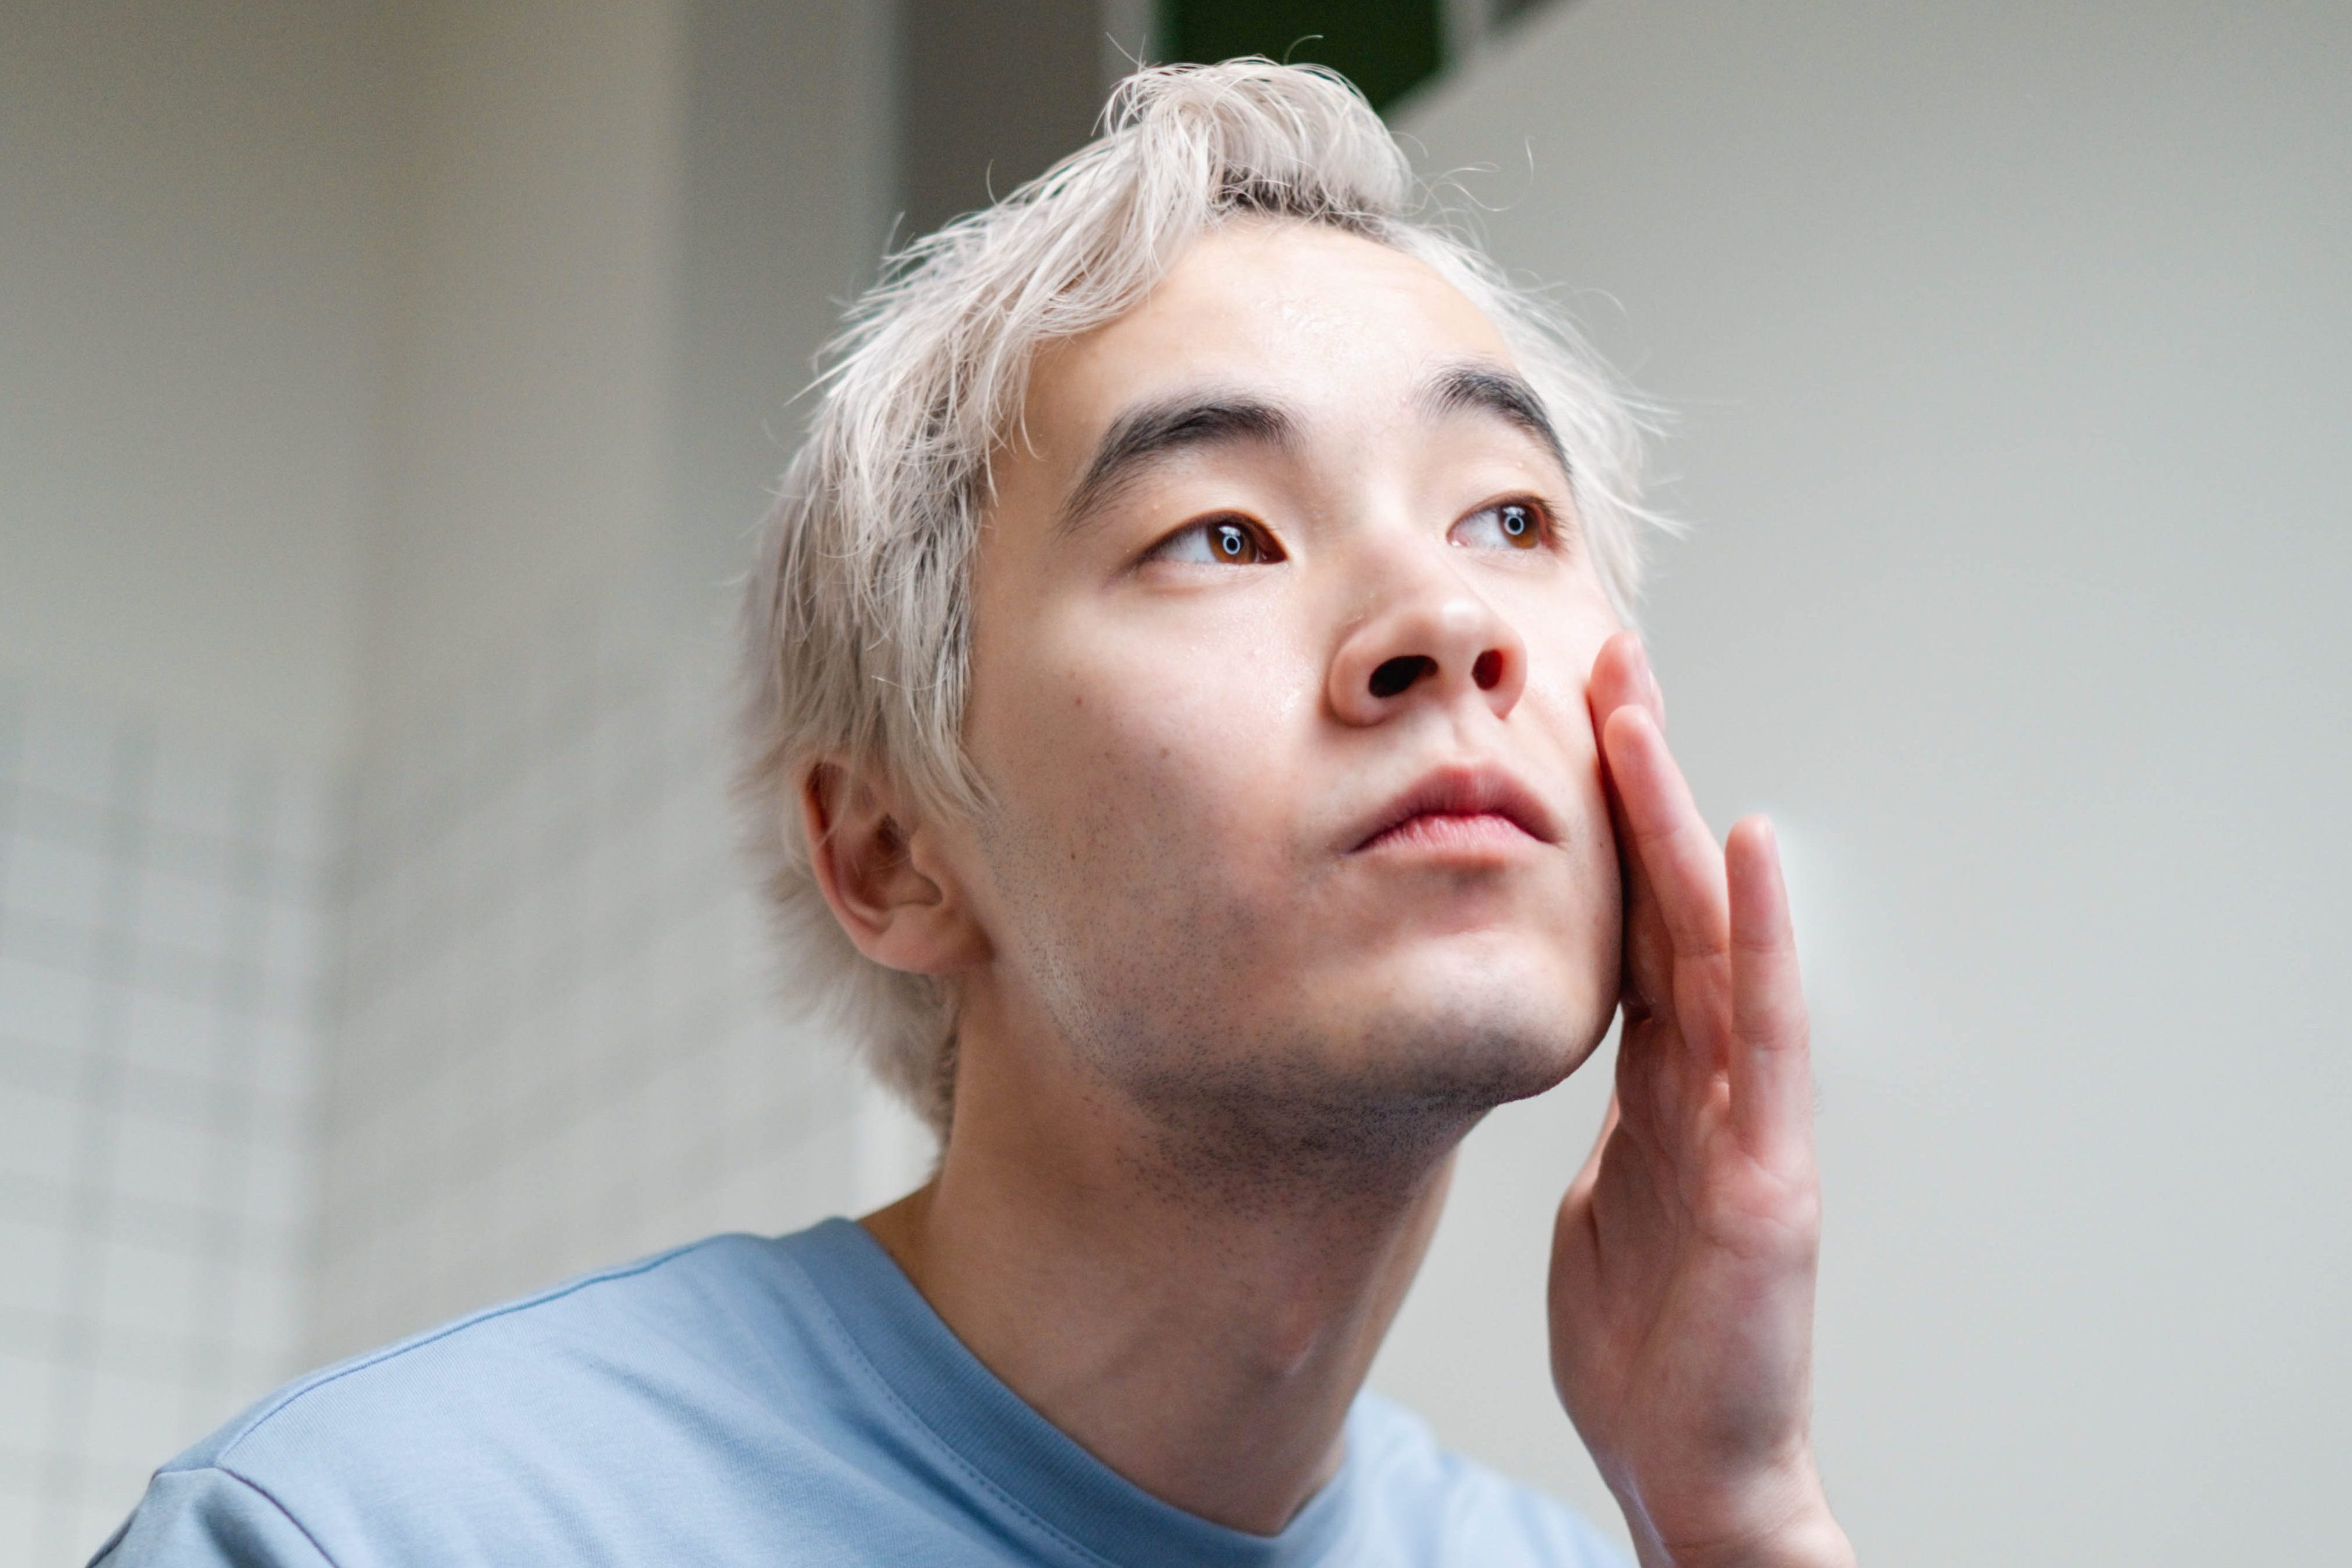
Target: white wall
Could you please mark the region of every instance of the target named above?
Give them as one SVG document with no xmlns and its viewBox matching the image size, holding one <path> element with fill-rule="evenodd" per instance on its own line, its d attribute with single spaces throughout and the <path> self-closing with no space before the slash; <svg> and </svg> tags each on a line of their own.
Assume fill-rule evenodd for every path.
<svg viewBox="0 0 2352 1568">
<path fill-rule="evenodd" d="M 151 0 L 16 5 L 0 11 L 0 670 L 267 742 L 314 763 L 352 741 L 362 542 L 371 514 L 380 288 L 375 9 L 283 0 L 227 0 L 198 7 Z"/>
<path fill-rule="evenodd" d="M 653 652 L 710 638 L 798 417 L 789 407 L 845 298 L 874 273 L 888 216 L 888 9 L 854 0 L 611 0 L 593 5 L 526 0 L 494 6 L 423 0 L 399 10 L 389 57 L 396 74 L 383 514 L 370 556 L 362 705 L 369 746 L 399 746 L 546 646 L 615 619 L 638 621 Z"/>
<path fill-rule="evenodd" d="M 685 27 L 686 121 L 680 167 L 666 532 L 654 575 L 674 611 L 666 618 L 688 643 L 713 635 L 735 607 L 731 585 L 750 566 L 751 536 L 800 432 L 806 405 L 793 401 L 814 373 L 816 349 L 836 331 L 842 306 L 875 277 L 894 215 L 890 9 L 871 0 L 690 0 Z"/>
<path fill-rule="evenodd" d="M 362 701 L 372 742 L 390 741 L 424 723 L 562 620 L 588 618 L 647 567 L 663 513 L 683 86 L 681 5 L 525 1 L 492 5 L 425 0 L 397 11 L 385 61 L 395 85 L 395 132 L 388 163 L 391 299 L 383 454 L 383 514 L 370 552 Z"/>
<path fill-rule="evenodd" d="M 2320 6 L 1588 4 L 1550 13 L 1415 111 L 1431 170 L 1482 165 L 1495 245 L 1512 265 L 1564 284 L 1611 355 L 1683 416 L 1664 464 L 1693 538 L 1661 552 L 1648 621 L 1681 752 L 1717 823 L 1764 806 L 1785 823 L 1813 983 L 1828 1222 L 1820 1326 L 1819 1440 L 1833 1494 L 1866 1562 L 2315 1562 L 2339 1559 L 2352 1319 L 2352 1064 L 2334 971 L 2352 942 L 2343 784 L 2352 761 L 2352 545 L 2342 506 L 2352 408 L 2352 12 Z M 1590 1140 L 1602 1063 L 1555 1098 L 1501 1114 L 1475 1139 L 1430 1270 L 1380 1372 L 1467 1447 L 1571 1489 L 1589 1485 L 1542 1385 L 1538 1288 L 1546 1212 Z"/>
<path fill-rule="evenodd" d="M 390 508 L 377 563 L 338 1037 L 323 1094 L 324 1186 L 313 1350 L 321 1358 L 361 1348 L 593 1266 L 731 1226 L 779 1232 L 851 1206 L 898 1164 L 840 1051 L 780 1021 L 763 930 L 733 847 L 720 700 L 732 590 L 799 416 L 791 406 L 845 298 L 874 269 L 887 220 L 887 11 L 855 0 L 692 0 L 667 6 L 442 8 L 417 13 L 404 230 Z"/>
<path fill-rule="evenodd" d="M 109 0 L 0 10 L 0 672 L 145 708 L 320 764 L 421 727 L 541 642 L 620 612 L 707 636 L 794 420 L 786 408 L 843 299 L 871 273 L 888 218 L 888 8 L 853 0 L 604 0 L 595 5 L 405 0 L 325 7 L 244 0 L 203 7 Z"/>
</svg>

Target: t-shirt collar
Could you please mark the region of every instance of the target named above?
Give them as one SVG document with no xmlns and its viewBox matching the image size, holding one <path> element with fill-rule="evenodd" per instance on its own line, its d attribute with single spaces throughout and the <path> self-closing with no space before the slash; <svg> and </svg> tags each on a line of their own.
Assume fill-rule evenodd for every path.
<svg viewBox="0 0 2352 1568">
<path fill-rule="evenodd" d="M 834 1218 L 793 1239 L 803 1267 L 856 1349 L 907 1409 L 990 1485 L 1038 1521 L 1099 1559 L 1130 1568 L 1181 1563 L 1213 1568 L 1296 1568 L 1332 1561 L 1350 1521 L 1356 1467 L 1349 1461 L 1276 1536 L 1259 1536 L 1217 1524 L 1154 1498 L 1107 1467 L 1029 1405 L 971 1354 L 867 1230 L 851 1221 Z"/>
</svg>

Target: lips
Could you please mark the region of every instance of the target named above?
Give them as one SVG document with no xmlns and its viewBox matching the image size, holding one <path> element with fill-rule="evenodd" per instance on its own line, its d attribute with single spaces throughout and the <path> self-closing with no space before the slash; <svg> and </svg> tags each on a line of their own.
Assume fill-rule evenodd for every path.
<svg viewBox="0 0 2352 1568">
<path fill-rule="evenodd" d="M 1533 793 L 1503 769 L 1485 766 L 1456 766 L 1438 769 L 1422 778 L 1371 819 L 1352 847 L 1357 852 L 1402 841 L 1454 842 L 1516 830 L 1541 843 L 1556 842 L 1558 835 L 1549 815 Z"/>
</svg>

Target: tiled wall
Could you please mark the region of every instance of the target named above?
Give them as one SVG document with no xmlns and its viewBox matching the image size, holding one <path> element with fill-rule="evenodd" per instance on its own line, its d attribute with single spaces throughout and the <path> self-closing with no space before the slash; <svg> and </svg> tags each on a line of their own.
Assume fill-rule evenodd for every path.
<svg viewBox="0 0 2352 1568">
<path fill-rule="evenodd" d="M 920 1179 L 928 1138 L 856 1073 L 838 1047 L 786 1023 L 772 992 L 766 934 L 733 848 L 718 683 L 708 668 L 585 638 L 479 693 L 442 729 L 390 749 L 337 791 L 261 757 L 205 748 L 148 721 L 0 685 L 0 1565 L 78 1563 L 121 1521 L 154 1466 L 294 1373 L 590 1268 L 728 1228 L 776 1232 L 883 1201 Z"/>
<path fill-rule="evenodd" d="M 707 668 L 590 642 L 476 695 L 444 728 L 384 751 L 344 787 L 126 715 L 0 683 L 0 1565 L 79 1562 L 129 1510 L 154 1466 L 294 1373 L 595 1266 L 728 1228 L 776 1232 L 877 1203 L 920 1179 L 928 1136 L 854 1072 L 839 1047 L 791 1026 L 772 993 L 767 937 L 733 849 L 717 681 Z"/>
<path fill-rule="evenodd" d="M 439 731 L 411 739 L 358 780 L 338 1038 L 325 1089 L 323 1199 L 314 1354 L 341 1355 L 583 1269 L 722 1229 L 780 1232 L 911 1185 L 922 1151 L 834 1047 L 783 1023 L 772 1000 L 766 936 L 738 859 L 724 791 L 724 729 L 708 662 L 657 659 L 611 639 L 589 638 L 493 683 Z"/>
<path fill-rule="evenodd" d="M 153 1466 L 299 1367 L 311 1180 L 311 1098 L 332 816 L 321 781 L 126 713 L 0 682 L 0 1563 L 80 1562 L 131 1507 Z"/>
</svg>

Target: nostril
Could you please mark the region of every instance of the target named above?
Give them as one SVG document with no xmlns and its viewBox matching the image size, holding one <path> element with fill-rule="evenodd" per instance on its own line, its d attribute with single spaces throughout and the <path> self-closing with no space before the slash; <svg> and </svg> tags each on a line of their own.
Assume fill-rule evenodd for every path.
<svg viewBox="0 0 2352 1568">
<path fill-rule="evenodd" d="M 1474 663 L 1472 672 L 1475 684 L 1482 690 L 1493 690 L 1502 679 L 1504 661 L 1502 652 L 1497 649 L 1488 649 L 1479 655 Z"/>
<path fill-rule="evenodd" d="M 1436 670 L 1436 660 L 1426 656 L 1401 656 L 1384 661 L 1374 669 L 1370 679 L 1370 691 L 1377 699 L 1388 699 L 1401 694 L 1425 676 L 1434 674 Z"/>
</svg>

